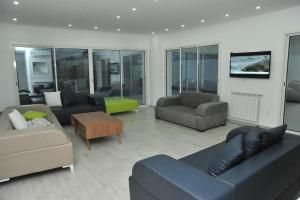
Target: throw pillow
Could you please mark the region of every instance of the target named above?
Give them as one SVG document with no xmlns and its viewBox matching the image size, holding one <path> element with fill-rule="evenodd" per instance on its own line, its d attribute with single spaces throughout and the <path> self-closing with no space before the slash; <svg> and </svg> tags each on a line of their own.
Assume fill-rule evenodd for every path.
<svg viewBox="0 0 300 200">
<path fill-rule="evenodd" d="M 258 153 L 261 149 L 260 136 L 260 130 L 258 127 L 254 127 L 245 135 L 244 135 L 243 139 L 244 157 L 246 159 L 247 159 L 253 156 Z"/>
<path fill-rule="evenodd" d="M 38 118 L 47 118 L 48 114 L 47 116 L 47 113 L 35 111 L 28 111 L 24 113 L 23 112 L 23 116 L 27 121 L 32 120 Z"/>
<path fill-rule="evenodd" d="M 28 127 L 27 124 L 26 120 L 25 119 L 21 114 L 20 112 L 15 109 L 10 113 L 9 112 L 8 117 L 10 121 L 15 129 L 24 129 Z"/>
<path fill-rule="evenodd" d="M 37 118 L 39 119 L 34 119 L 30 121 L 27 122 L 28 126 L 28 127 L 33 128 L 40 128 L 52 125 L 52 123 L 47 120 L 43 118 Z"/>
<path fill-rule="evenodd" d="M 212 175 L 213 176 L 217 176 L 232 168 L 243 160 L 244 153 L 243 146 L 243 140 L 242 142 L 243 136 L 239 135 L 234 138 L 233 139 L 226 143 L 223 149 L 215 158 L 210 164 L 209 168 L 208 169 L 208 174 Z"/>
<path fill-rule="evenodd" d="M 260 133 L 260 141 L 262 149 L 266 149 L 268 147 L 281 141 L 284 135 L 287 128 L 287 124 L 280 126 L 274 128 L 268 129 L 265 130 Z"/>
<path fill-rule="evenodd" d="M 226 142 L 230 141 L 230 140 L 238 135 L 242 134 L 243 135 L 247 134 L 250 131 L 254 128 L 258 128 L 254 126 L 242 126 L 231 130 L 227 135 L 226 138 Z"/>
<path fill-rule="evenodd" d="M 63 106 L 64 105 L 71 105 L 75 104 L 75 98 L 76 98 L 74 94 L 74 93 L 70 87 L 66 88 L 64 88 L 61 93 L 61 98 Z"/>
<path fill-rule="evenodd" d="M 62 106 L 60 93 L 62 92 L 59 91 L 57 92 L 44 92 L 45 100 L 47 105 L 50 106 Z"/>
</svg>

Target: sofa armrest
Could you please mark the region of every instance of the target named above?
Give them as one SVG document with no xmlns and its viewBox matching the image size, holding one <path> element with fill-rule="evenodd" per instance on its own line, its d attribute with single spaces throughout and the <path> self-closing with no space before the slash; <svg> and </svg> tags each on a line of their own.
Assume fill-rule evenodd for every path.
<svg viewBox="0 0 300 200">
<path fill-rule="evenodd" d="M 38 149 L 66 144 L 70 142 L 64 132 L 59 128 L 54 125 L 51 125 L 46 127 L 40 128 L 29 128 L 18 130 L 11 130 L 0 133 L 0 156 L 2 156 L 14 153 L 18 153 Z"/>
<path fill-rule="evenodd" d="M 105 105 L 105 101 L 103 97 L 104 96 L 98 95 L 88 95 L 88 103 L 91 105 L 100 106 Z"/>
<path fill-rule="evenodd" d="M 158 199 L 165 199 L 180 200 L 184 199 L 189 200 L 201 200 L 205 199 L 210 200 L 234 200 L 234 188 L 228 184 L 224 183 L 205 173 L 183 162 L 164 155 L 159 155 L 137 162 L 133 168 L 132 178 L 152 195 Z M 136 188 L 129 188 L 132 191 Z"/>
<path fill-rule="evenodd" d="M 156 106 L 161 107 L 173 105 L 179 104 L 179 97 L 177 96 L 173 97 L 163 97 L 161 98 L 157 101 Z"/>
<path fill-rule="evenodd" d="M 223 113 L 227 113 L 228 109 L 228 103 L 226 102 L 212 102 L 208 103 L 205 103 L 198 106 L 194 113 L 194 114 L 202 116 L 208 116 Z"/>
</svg>

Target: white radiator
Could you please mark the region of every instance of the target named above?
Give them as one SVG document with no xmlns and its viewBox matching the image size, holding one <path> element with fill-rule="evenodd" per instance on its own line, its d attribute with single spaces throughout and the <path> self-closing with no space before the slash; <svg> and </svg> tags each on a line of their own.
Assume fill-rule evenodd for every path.
<svg viewBox="0 0 300 200">
<path fill-rule="evenodd" d="M 229 103 L 229 114 L 232 119 L 240 120 L 249 122 L 253 123 L 257 123 L 259 119 L 260 102 L 261 94 L 257 94 L 240 92 L 231 92 Z"/>
</svg>

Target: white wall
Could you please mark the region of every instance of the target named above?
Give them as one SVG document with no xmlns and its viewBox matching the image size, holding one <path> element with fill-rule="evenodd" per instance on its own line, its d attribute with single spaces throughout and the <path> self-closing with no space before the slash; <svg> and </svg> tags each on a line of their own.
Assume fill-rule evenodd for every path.
<svg viewBox="0 0 300 200">
<path fill-rule="evenodd" d="M 22 44 L 35 45 L 48 46 L 65 47 L 98 48 L 121 49 L 139 49 L 149 51 L 149 40 L 148 36 L 142 35 L 108 33 L 92 31 L 86 31 L 66 29 L 45 28 L 41 27 L 26 26 L 7 24 L 0 23 L 0 111 L 10 105 L 14 105 L 18 103 L 16 81 L 16 75 L 13 66 L 13 52 L 11 46 L 13 44 Z M 149 88 L 146 89 L 148 100 L 149 98 Z M 149 63 L 147 62 L 146 66 L 148 67 Z M 148 69 L 146 69 L 147 73 Z"/>
<path fill-rule="evenodd" d="M 285 53 L 286 33 L 300 32 L 300 6 L 288 9 L 258 16 L 215 25 L 192 30 L 189 30 L 177 33 L 156 36 L 152 38 L 152 42 L 151 46 L 155 49 L 150 50 L 156 55 L 152 55 L 155 68 L 151 69 L 152 79 L 152 95 L 151 103 L 154 104 L 159 97 L 165 96 L 165 62 L 164 57 L 165 53 L 165 49 L 183 46 L 196 45 L 201 45 L 219 43 L 220 45 L 219 85 L 219 94 L 222 100 L 228 101 L 229 97 L 231 91 L 241 91 L 253 93 L 259 93 L 263 95 L 261 104 L 261 108 L 259 118 L 259 124 L 267 126 L 275 126 L 281 122 L 281 111 L 283 88 L 285 61 Z M 271 78 L 267 80 L 230 78 L 229 76 L 230 52 L 261 51 L 264 50 L 272 50 Z"/>
</svg>

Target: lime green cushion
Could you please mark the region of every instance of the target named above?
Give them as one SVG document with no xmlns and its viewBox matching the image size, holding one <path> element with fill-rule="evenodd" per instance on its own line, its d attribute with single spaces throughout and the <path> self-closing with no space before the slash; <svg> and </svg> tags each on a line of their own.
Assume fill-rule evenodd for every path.
<svg viewBox="0 0 300 200">
<path fill-rule="evenodd" d="M 27 121 L 32 120 L 38 118 L 47 118 L 48 114 L 47 116 L 47 113 L 35 111 L 28 111 L 24 113 L 23 112 L 23 116 Z"/>
<path fill-rule="evenodd" d="M 114 97 L 107 97 L 106 99 L 105 97 L 106 112 L 109 113 L 114 113 L 125 112 L 130 111 L 137 110 L 139 106 L 139 102 L 137 100 L 128 98 Z"/>
</svg>

